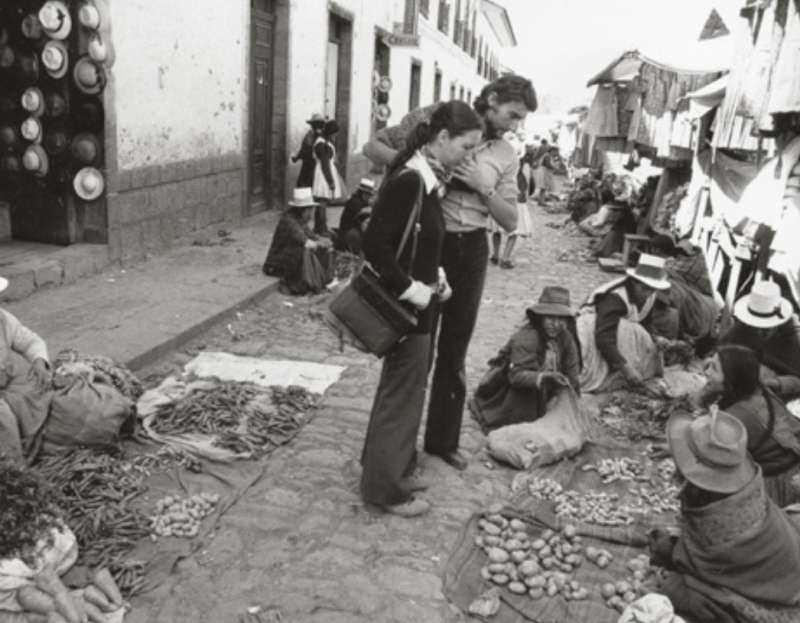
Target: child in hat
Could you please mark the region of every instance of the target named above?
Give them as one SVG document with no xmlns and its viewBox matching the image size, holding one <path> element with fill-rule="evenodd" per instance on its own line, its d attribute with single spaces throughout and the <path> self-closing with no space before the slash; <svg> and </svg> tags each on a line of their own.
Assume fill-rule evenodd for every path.
<svg viewBox="0 0 800 623">
<path fill-rule="evenodd" d="M 375 192 L 375 182 L 368 178 L 363 178 L 360 182 L 358 187 L 345 204 L 340 220 L 337 236 L 337 248 L 358 255 L 362 255 L 362 246 L 363 234 L 370 218 L 370 205 Z"/>
<path fill-rule="evenodd" d="M 575 329 L 575 315 L 570 306 L 570 295 L 568 289 L 558 286 L 548 286 L 543 289 L 539 302 L 526 311 L 527 321 L 489 363 L 491 367 L 476 390 L 469 406 L 474 416 L 486 430 L 512 424 L 535 420 L 544 415 L 547 403 L 560 388 L 568 386 L 579 392 L 580 354 Z"/>
<path fill-rule="evenodd" d="M 314 210 L 319 205 L 313 198 L 310 188 L 299 188 L 294 190 L 293 196 L 274 233 L 271 245 L 262 270 L 267 275 L 281 278 L 281 288 L 291 294 L 313 294 L 322 291 L 329 280 L 329 242 L 320 238 L 308 227 Z"/>
</svg>

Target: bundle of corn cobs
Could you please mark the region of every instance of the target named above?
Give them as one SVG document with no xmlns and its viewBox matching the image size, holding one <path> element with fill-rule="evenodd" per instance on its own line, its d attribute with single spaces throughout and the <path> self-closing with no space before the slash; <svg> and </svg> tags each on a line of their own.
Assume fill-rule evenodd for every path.
<svg viewBox="0 0 800 623">
<path fill-rule="evenodd" d="M 54 384 L 58 386 L 60 377 L 79 375 L 98 380 L 103 383 L 114 387 L 124 396 L 135 402 L 142 394 L 144 390 L 141 381 L 125 366 L 108 357 L 97 355 L 84 355 L 73 349 L 68 349 L 60 352 L 53 363 L 54 373 Z"/>
<path fill-rule="evenodd" d="M 634 441 L 645 439 L 660 439 L 665 436 L 666 422 L 673 413 L 680 412 L 693 412 L 693 405 L 687 396 L 672 398 L 656 398 L 629 392 L 618 392 L 612 396 L 602 409 L 600 415 L 600 420 L 602 424 L 613 436 Z"/>
<path fill-rule="evenodd" d="M 315 408 L 315 398 L 302 387 L 272 387 L 267 389 L 251 383 L 227 382 L 217 381 L 210 387 L 195 388 L 178 400 L 159 407 L 153 420 L 153 430 L 160 434 L 200 433 L 215 437 L 214 445 L 239 453 L 248 453 L 254 456 L 260 456 L 291 440 L 308 420 L 309 412 Z"/>
</svg>

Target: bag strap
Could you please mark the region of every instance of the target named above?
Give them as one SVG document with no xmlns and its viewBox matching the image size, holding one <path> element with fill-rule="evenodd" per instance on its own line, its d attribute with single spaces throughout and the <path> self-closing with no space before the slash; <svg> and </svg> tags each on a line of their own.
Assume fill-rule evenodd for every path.
<svg viewBox="0 0 800 623">
<path fill-rule="evenodd" d="M 421 215 L 425 184 L 424 180 L 419 172 L 414 171 L 420 182 L 420 188 L 414 205 L 409 216 L 402 238 L 395 257 L 399 260 L 408 242 L 409 237 L 413 235 L 412 242 L 412 248 L 410 262 L 412 267 L 416 256 Z M 412 171 L 412 169 L 406 169 Z"/>
</svg>

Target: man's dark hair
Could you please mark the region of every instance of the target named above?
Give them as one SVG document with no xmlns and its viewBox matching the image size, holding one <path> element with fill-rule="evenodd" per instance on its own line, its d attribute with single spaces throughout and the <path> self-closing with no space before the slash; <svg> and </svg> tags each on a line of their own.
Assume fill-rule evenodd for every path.
<svg viewBox="0 0 800 623">
<path fill-rule="evenodd" d="M 480 114 L 485 114 L 489 107 L 489 95 L 495 93 L 499 104 L 510 102 L 522 102 L 530 112 L 534 112 L 538 107 L 538 102 L 535 90 L 531 81 L 521 76 L 515 75 L 501 77 L 485 86 L 473 103 L 475 110 Z"/>
</svg>

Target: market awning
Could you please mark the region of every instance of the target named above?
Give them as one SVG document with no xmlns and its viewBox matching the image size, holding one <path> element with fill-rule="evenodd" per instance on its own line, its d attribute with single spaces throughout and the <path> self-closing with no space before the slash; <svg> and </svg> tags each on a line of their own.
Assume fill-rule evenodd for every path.
<svg viewBox="0 0 800 623">
<path fill-rule="evenodd" d="M 717 80 L 695 91 L 688 93 L 684 98 L 690 100 L 690 105 L 689 114 L 691 118 L 700 118 L 721 104 L 724 98 L 729 80 L 729 75 L 725 75 Z"/>
</svg>

